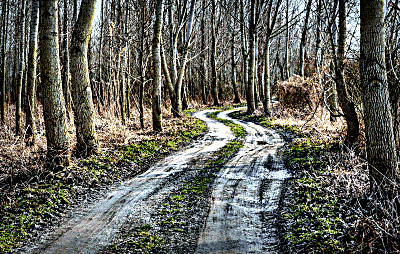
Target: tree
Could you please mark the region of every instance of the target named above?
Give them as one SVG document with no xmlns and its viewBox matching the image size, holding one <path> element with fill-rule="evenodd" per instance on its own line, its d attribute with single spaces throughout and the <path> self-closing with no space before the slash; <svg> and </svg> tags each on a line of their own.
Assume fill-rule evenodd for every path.
<svg viewBox="0 0 400 254">
<path fill-rule="evenodd" d="M 233 103 L 240 103 L 241 101 L 238 89 L 238 87 L 236 79 L 236 68 L 235 49 L 235 38 L 236 30 L 235 32 L 236 22 L 237 6 L 235 3 L 234 17 L 232 18 L 231 31 L 231 78 L 232 83 L 234 92 L 234 98 Z"/>
<path fill-rule="evenodd" d="M 211 28 L 211 87 L 212 89 L 213 105 L 218 107 L 219 103 L 218 89 L 217 82 L 217 77 L 216 56 L 217 47 L 216 42 L 216 6 L 215 1 L 211 1 L 212 5 Z"/>
<path fill-rule="evenodd" d="M 97 152 L 98 148 L 98 143 L 95 128 L 95 122 L 94 107 L 92 97 L 92 92 L 89 75 L 87 52 L 91 33 L 95 10 L 96 0 L 89 0 L 87 1 L 82 1 L 80 8 L 79 16 L 74 26 L 71 43 L 71 65 L 72 91 L 74 106 L 74 116 L 77 139 L 77 150 L 81 155 L 85 157 Z"/>
<path fill-rule="evenodd" d="M 10 13 L 9 6 L 9 0 L 4 0 L 2 6 L 2 25 L 3 23 L 2 30 L 2 37 L 1 64 L 0 68 L 1 76 L 1 87 L 0 108 L 1 122 L 3 122 L 4 124 L 5 118 L 6 96 L 6 48 L 8 35 L 9 13 Z"/>
<path fill-rule="evenodd" d="M 394 135 L 392 125 L 391 109 L 389 99 L 389 95 L 385 65 L 385 24 L 384 19 L 383 0 L 360 0 L 360 29 L 361 33 L 360 46 L 360 70 L 364 111 L 367 151 L 371 184 L 386 185 L 393 181 L 397 181 L 399 176 Z"/>
<path fill-rule="evenodd" d="M 47 143 L 47 166 L 56 171 L 60 170 L 70 164 L 70 158 L 69 143 L 68 139 L 66 110 L 62 90 L 61 76 L 60 71 L 58 31 L 58 17 L 57 0 L 40 0 L 40 26 L 40 58 L 42 87 L 42 99 L 45 123 Z"/>
<path fill-rule="evenodd" d="M 161 65 L 161 31 L 163 20 L 163 14 L 162 16 L 163 8 L 163 0 L 156 0 L 155 22 L 154 27 L 153 50 L 153 89 L 152 108 L 153 126 L 153 130 L 158 131 L 162 131 L 163 128 L 162 123 L 161 98 L 161 91 L 162 79 L 161 72 L 162 68 Z"/>
<path fill-rule="evenodd" d="M 312 0 L 308 0 L 308 2 L 306 8 L 306 16 L 304 22 L 304 27 L 303 27 L 301 39 L 300 44 L 300 76 L 303 77 L 304 77 L 304 64 L 305 54 L 305 50 L 307 39 L 308 24 L 311 8 L 311 6 Z"/>
<path fill-rule="evenodd" d="M 249 74 L 248 75 L 248 81 L 246 93 L 247 107 L 247 113 L 252 114 L 255 110 L 256 106 L 255 103 L 254 90 L 254 86 L 256 78 L 256 32 L 256 28 L 258 16 L 257 13 L 259 0 L 251 0 L 250 10 L 249 23 L 249 61 L 248 70 Z"/>
<path fill-rule="evenodd" d="M 359 134 L 359 124 L 355 107 L 354 102 L 350 101 L 346 86 L 344 77 L 345 57 L 346 35 L 347 31 L 346 18 L 346 0 L 339 0 L 339 33 L 338 48 L 337 57 L 335 53 L 332 55 L 336 58 L 335 60 L 335 81 L 337 86 L 338 98 L 339 104 L 341 108 L 346 121 L 347 127 L 347 133 L 345 143 L 348 145 L 352 145 L 355 141 Z M 332 44 L 333 52 L 335 52 L 335 48 Z"/>
<path fill-rule="evenodd" d="M 273 4 L 274 0 L 269 0 L 268 3 L 266 15 L 267 15 L 266 33 L 264 53 L 265 77 L 264 80 L 264 98 L 263 102 L 264 110 L 264 114 L 269 117 L 272 113 L 271 102 L 271 91 L 270 58 L 270 50 L 271 38 L 276 22 L 278 14 L 279 8 L 283 0 L 277 0 L 275 4 L 275 8 L 273 9 L 274 5 Z"/>
<path fill-rule="evenodd" d="M 207 61 L 206 42 L 206 33 L 205 29 L 206 17 L 206 0 L 202 0 L 202 8 L 201 31 L 201 55 L 200 53 L 201 61 L 201 68 L 200 66 L 202 76 L 200 80 L 200 84 L 202 101 L 203 104 L 207 104 L 207 97 L 208 77 Z"/>
<path fill-rule="evenodd" d="M 62 80 L 64 97 L 68 116 L 69 118 L 70 107 L 71 109 L 70 100 L 71 102 L 70 95 L 70 64 L 69 43 L 69 20 L 68 9 L 69 3 L 68 5 L 68 0 L 63 0 L 63 4 L 64 11 L 63 18 L 63 63 Z"/>
<path fill-rule="evenodd" d="M 23 85 L 24 80 L 25 64 L 25 12 L 25 6 L 26 0 L 22 0 L 21 12 L 20 35 L 19 61 L 18 81 L 17 85 L 16 104 L 16 134 L 17 136 L 21 135 L 21 125 L 22 105 L 22 92 L 24 84 Z"/>
<path fill-rule="evenodd" d="M 174 17 L 174 7 L 173 5 L 174 1 L 170 1 L 168 11 L 169 15 L 170 43 L 170 65 L 171 73 L 168 69 L 167 62 L 165 59 L 165 53 L 163 49 L 161 49 L 162 55 L 162 66 L 166 79 L 167 87 L 168 87 L 172 104 L 172 112 L 175 117 L 180 117 L 182 114 L 182 88 L 188 56 L 192 38 L 192 32 L 194 20 L 194 8 L 197 0 L 191 0 L 189 12 L 187 12 L 187 1 L 178 1 L 177 3 L 179 7 L 179 17 L 178 22 L 175 22 Z M 180 42 L 181 48 L 180 52 L 181 54 L 180 58 L 181 60 L 178 65 L 178 42 Z M 186 36 L 184 36 L 184 31 L 183 29 L 186 23 Z"/>
<path fill-rule="evenodd" d="M 37 78 L 36 80 L 37 72 L 37 59 L 38 37 L 39 11 L 39 0 L 32 0 L 31 20 L 30 29 L 29 45 L 28 64 L 27 94 L 26 117 L 26 140 L 28 145 L 33 145 L 35 142 L 35 128 L 36 98 L 36 88 Z"/>
</svg>

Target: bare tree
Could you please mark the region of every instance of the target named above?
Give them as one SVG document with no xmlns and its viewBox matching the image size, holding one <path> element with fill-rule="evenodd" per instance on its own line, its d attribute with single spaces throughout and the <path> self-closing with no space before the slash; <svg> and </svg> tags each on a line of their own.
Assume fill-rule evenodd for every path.
<svg viewBox="0 0 400 254">
<path fill-rule="evenodd" d="M 60 69 L 59 53 L 58 18 L 58 9 L 57 0 L 40 0 L 40 21 L 39 25 L 40 29 L 40 55 L 41 75 L 43 88 L 42 90 L 43 96 L 42 100 L 46 130 L 47 144 L 47 150 L 48 168 L 55 170 L 60 170 L 70 164 L 70 154 L 67 127 L 67 121 L 65 104 L 63 96 Z"/>
<path fill-rule="evenodd" d="M 36 103 L 37 64 L 38 35 L 39 13 L 39 0 L 32 0 L 31 18 L 30 31 L 29 46 L 28 65 L 27 94 L 26 117 L 26 141 L 28 145 L 33 145 L 35 142 L 35 131 L 36 127 L 35 125 Z"/>
<path fill-rule="evenodd" d="M 361 0 L 360 5 L 360 29 L 361 33 L 360 50 L 360 69 L 364 110 L 364 116 L 367 146 L 367 152 L 370 172 L 371 184 L 376 183 L 378 187 L 382 184 L 388 184 L 392 181 L 397 182 L 399 176 L 393 128 L 389 95 L 385 65 L 385 24 L 384 19 L 383 0 Z"/>
<path fill-rule="evenodd" d="M 347 133 L 345 143 L 351 146 L 355 141 L 359 134 L 359 124 L 356 111 L 354 103 L 349 98 L 343 72 L 344 72 L 345 62 L 345 51 L 347 32 L 346 15 L 346 0 L 339 0 L 339 33 L 338 48 L 337 57 L 335 53 L 332 55 L 336 57 L 335 62 L 335 81 L 337 85 L 338 97 L 339 104 L 343 112 L 346 121 L 347 127 Z M 332 44 L 333 52 L 335 52 L 335 48 Z"/>
<path fill-rule="evenodd" d="M 74 106 L 74 116 L 77 139 L 77 149 L 81 154 L 83 156 L 89 156 L 98 151 L 98 143 L 95 128 L 95 122 L 94 107 L 92 97 L 92 92 L 89 75 L 87 52 L 91 33 L 95 10 L 96 0 L 90 0 L 86 1 L 82 1 L 78 18 L 74 26 L 71 43 L 71 65 L 72 91 Z"/>
<path fill-rule="evenodd" d="M 5 122 L 5 118 L 6 96 L 6 48 L 8 36 L 9 12 L 10 14 L 9 5 L 9 0 L 4 0 L 2 6 L 2 25 L 3 23 L 2 32 L 2 39 L 1 64 L 0 68 L 1 76 L 1 87 L 0 108 L 1 122 Z"/>
<path fill-rule="evenodd" d="M 16 98 L 16 134 L 17 136 L 21 135 L 21 125 L 22 105 L 22 92 L 24 84 L 23 85 L 24 80 L 25 66 L 25 12 L 26 12 L 25 8 L 26 0 L 22 0 L 21 12 L 20 33 L 20 37 L 19 60 L 19 67 L 18 78 Z"/>
<path fill-rule="evenodd" d="M 163 128 L 162 123 L 161 98 L 161 91 L 162 79 L 161 72 L 162 68 L 161 63 L 161 31 L 163 20 L 163 0 L 157 0 L 156 4 L 155 19 L 154 29 L 153 48 L 153 71 L 154 69 L 153 78 L 153 97 L 152 106 L 153 126 L 153 130 L 158 131 L 162 131 Z"/>
<path fill-rule="evenodd" d="M 63 20 L 63 67 L 62 76 L 63 90 L 67 112 L 68 117 L 69 119 L 69 113 L 71 109 L 70 88 L 70 70 L 69 37 L 69 18 L 68 11 L 69 1 L 67 0 L 63 0 L 64 7 Z"/>
</svg>

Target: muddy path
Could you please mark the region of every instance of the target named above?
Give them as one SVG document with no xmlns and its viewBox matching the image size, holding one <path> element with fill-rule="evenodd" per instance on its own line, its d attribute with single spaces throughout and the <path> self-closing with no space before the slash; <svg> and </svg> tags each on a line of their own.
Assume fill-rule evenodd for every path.
<svg viewBox="0 0 400 254">
<path fill-rule="evenodd" d="M 273 131 L 255 124 L 231 119 L 228 115 L 231 111 L 219 113 L 218 117 L 231 120 L 244 126 L 248 133 L 243 147 L 235 157 L 231 159 L 219 173 L 212 188 L 209 203 L 199 209 L 196 229 L 175 239 L 176 246 L 185 242 L 189 247 L 172 249 L 171 253 L 275 253 L 279 252 L 278 226 L 276 221 L 280 203 L 289 175 L 276 151 L 284 144 L 279 135 Z M 191 170 L 200 169 L 208 158 L 234 138 L 228 127 L 205 116 L 211 111 L 202 111 L 193 115 L 206 122 L 209 128 L 208 132 L 203 138 L 196 141 L 186 149 L 167 157 L 144 173 L 116 187 L 99 200 L 77 212 L 63 223 L 59 228 L 43 236 L 34 246 L 24 250 L 23 253 L 105 253 L 115 237 L 120 235 L 123 228 L 153 223 L 152 218 L 159 206 L 177 186 Z"/>
<path fill-rule="evenodd" d="M 252 123 L 235 120 L 227 116 L 234 111 L 226 111 L 219 114 L 218 117 L 231 120 L 245 127 L 248 134 L 245 141 L 244 146 L 234 158 L 226 164 L 216 182 L 212 194 L 212 203 L 205 227 L 199 237 L 196 253 L 280 253 L 277 223 L 279 208 L 288 180 L 291 176 L 285 168 L 283 160 L 279 157 L 277 151 L 285 144 L 280 136 L 274 131 Z"/>
</svg>

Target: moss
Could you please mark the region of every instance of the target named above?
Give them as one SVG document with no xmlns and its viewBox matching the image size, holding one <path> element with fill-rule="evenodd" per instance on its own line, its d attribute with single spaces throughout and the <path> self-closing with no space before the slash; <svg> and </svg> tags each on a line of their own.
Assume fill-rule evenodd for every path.
<svg viewBox="0 0 400 254">
<path fill-rule="evenodd" d="M 208 116 L 213 119 L 223 123 L 229 127 L 230 127 L 231 130 L 234 136 L 238 138 L 245 138 L 246 132 L 245 128 L 239 124 L 236 124 L 229 120 L 216 117 L 216 115 L 223 111 L 214 111 L 216 112 L 209 113 Z"/>
</svg>

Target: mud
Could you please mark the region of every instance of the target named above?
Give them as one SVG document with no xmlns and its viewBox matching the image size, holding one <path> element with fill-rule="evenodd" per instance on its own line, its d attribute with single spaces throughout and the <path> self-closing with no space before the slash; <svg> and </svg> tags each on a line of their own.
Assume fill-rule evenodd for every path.
<svg viewBox="0 0 400 254">
<path fill-rule="evenodd" d="M 229 142 L 234 137 L 228 127 L 214 120 L 208 119 L 205 115 L 211 111 L 203 111 L 195 114 L 194 116 L 206 122 L 210 131 L 201 139 L 195 142 L 187 149 L 166 158 L 152 167 L 146 172 L 122 184 L 114 190 L 110 192 L 100 200 L 64 223 L 64 225 L 52 233 L 42 238 L 40 243 L 26 251 L 26 253 L 97 253 L 110 243 L 112 239 L 127 222 L 133 218 L 137 218 L 142 222 L 150 221 L 150 216 L 156 200 L 162 198 L 168 191 L 163 188 L 170 179 L 172 177 L 190 165 L 192 161 L 218 150 Z"/>
<path fill-rule="evenodd" d="M 275 131 L 254 124 L 231 119 L 228 115 L 231 111 L 219 113 L 218 117 L 231 120 L 244 126 L 248 133 L 242 149 L 221 169 L 207 198 L 181 219 L 189 225 L 186 233 L 160 234 L 168 238 L 162 249 L 161 253 L 279 253 L 279 209 L 288 180 L 291 176 L 285 168 L 284 164 L 277 152 L 285 143 Z M 185 150 L 167 157 L 144 173 L 114 188 L 97 201 L 77 212 L 57 229 L 41 238 L 35 246 L 25 249 L 22 253 L 109 253 L 111 244 L 116 242 L 117 238 L 134 227 L 147 224 L 154 225 L 155 220 L 154 216 L 162 203 L 178 188 L 178 183 L 191 178 L 191 171 L 200 170 L 204 162 L 211 158 L 213 152 L 217 151 L 234 138 L 228 127 L 205 116 L 212 111 L 202 111 L 193 115 L 206 122 L 209 130 L 203 138 L 196 141 Z M 128 248 L 113 253 L 132 253 Z"/>
<path fill-rule="evenodd" d="M 233 111 L 226 111 L 218 115 L 218 117 L 231 120 L 245 127 L 247 132 L 245 145 L 233 159 L 225 166 L 217 180 L 214 187 L 211 206 L 205 228 L 201 232 L 196 253 L 276 253 L 280 251 L 277 221 L 279 217 L 278 211 L 280 202 L 286 182 L 291 176 L 285 168 L 283 160 L 279 157 L 277 151 L 285 144 L 280 136 L 274 131 L 255 124 L 231 119 L 227 115 Z"/>
</svg>

